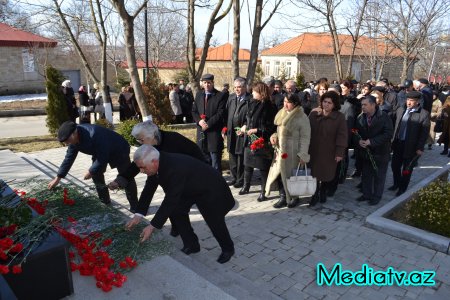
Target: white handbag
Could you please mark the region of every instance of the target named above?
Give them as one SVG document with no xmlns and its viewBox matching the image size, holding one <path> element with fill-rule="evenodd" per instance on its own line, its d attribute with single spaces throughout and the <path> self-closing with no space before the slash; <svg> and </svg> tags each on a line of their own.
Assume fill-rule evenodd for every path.
<svg viewBox="0 0 450 300">
<path fill-rule="evenodd" d="M 306 165 L 305 163 L 305 176 L 300 176 L 298 175 L 300 167 L 299 163 L 297 170 L 296 175 L 291 177 L 287 179 L 287 187 L 288 191 L 291 196 L 302 197 L 308 197 L 313 196 L 315 192 L 317 187 L 317 182 L 316 178 L 308 175 Z"/>
</svg>

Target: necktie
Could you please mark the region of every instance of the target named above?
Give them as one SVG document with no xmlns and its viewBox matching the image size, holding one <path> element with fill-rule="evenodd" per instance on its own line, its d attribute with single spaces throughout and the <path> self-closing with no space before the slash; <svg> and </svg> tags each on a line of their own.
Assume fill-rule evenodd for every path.
<svg viewBox="0 0 450 300">
<path fill-rule="evenodd" d="M 369 128 L 371 126 L 371 122 L 372 116 L 368 115 L 367 116 L 367 121 Z"/>
<path fill-rule="evenodd" d="M 205 107 L 207 105 L 209 96 L 211 94 L 205 93 Z"/>
<path fill-rule="evenodd" d="M 403 116 L 400 124 L 399 133 L 399 139 L 403 141 L 406 139 L 407 123 L 409 118 L 410 110 L 411 109 L 407 109 Z"/>
</svg>

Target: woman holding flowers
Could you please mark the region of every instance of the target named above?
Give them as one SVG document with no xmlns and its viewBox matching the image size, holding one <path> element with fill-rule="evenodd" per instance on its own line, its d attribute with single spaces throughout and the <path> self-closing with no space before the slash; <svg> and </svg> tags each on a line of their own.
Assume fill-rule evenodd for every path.
<svg viewBox="0 0 450 300">
<path fill-rule="evenodd" d="M 348 144 L 348 139 L 347 126 L 344 114 L 339 112 L 340 106 L 339 95 L 333 91 L 329 91 L 322 95 L 320 99 L 320 109 L 316 109 L 311 112 L 309 117 L 311 128 L 311 140 L 309 149 L 311 170 L 312 176 L 316 178 L 318 182 L 318 187 L 310 202 L 310 206 L 314 206 L 319 202 L 326 202 L 327 190 L 330 182 L 334 179 L 338 163 L 344 158 L 346 148 Z"/>
<path fill-rule="evenodd" d="M 270 142 L 275 150 L 274 157 L 269 171 L 268 178 L 265 190 L 267 197 L 270 193 L 272 184 L 278 181 L 278 186 L 280 197 L 279 201 L 274 204 L 274 208 L 281 208 L 285 206 L 292 208 L 298 205 L 299 201 L 297 197 L 291 198 L 287 189 L 286 179 L 291 176 L 291 171 L 297 168 L 299 163 L 302 165 L 309 162 L 310 156 L 308 152 L 310 141 L 311 130 L 309 120 L 300 104 L 300 100 L 297 94 L 293 93 L 288 93 L 284 99 L 284 107 L 279 111 L 275 117 L 274 123 L 277 127 L 277 131 L 270 138 Z"/>
<path fill-rule="evenodd" d="M 254 168 L 259 169 L 261 174 L 261 192 L 257 200 L 261 202 L 266 200 L 264 193 L 267 178 L 273 154 L 273 150 L 269 143 L 270 136 L 275 132 L 274 120 L 277 110 L 275 106 L 270 100 L 270 91 L 266 84 L 258 82 L 253 85 L 252 93 L 253 97 L 249 104 L 245 125 L 241 127 L 238 131 L 246 134 L 244 154 L 244 185 L 239 194 L 245 194 L 249 192 L 250 184 Z"/>
</svg>

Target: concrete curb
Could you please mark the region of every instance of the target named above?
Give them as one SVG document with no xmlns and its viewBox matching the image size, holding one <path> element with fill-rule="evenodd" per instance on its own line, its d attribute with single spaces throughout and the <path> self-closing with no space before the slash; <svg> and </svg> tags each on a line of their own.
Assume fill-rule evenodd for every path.
<svg viewBox="0 0 450 300">
<path fill-rule="evenodd" d="M 450 163 L 428 177 L 424 179 L 408 190 L 405 193 L 394 199 L 371 214 L 366 219 L 366 224 L 370 227 L 399 238 L 415 242 L 421 245 L 450 255 L 450 238 L 445 237 L 392 220 L 385 217 L 394 210 L 409 200 L 411 196 L 444 174 L 450 172 Z"/>
</svg>

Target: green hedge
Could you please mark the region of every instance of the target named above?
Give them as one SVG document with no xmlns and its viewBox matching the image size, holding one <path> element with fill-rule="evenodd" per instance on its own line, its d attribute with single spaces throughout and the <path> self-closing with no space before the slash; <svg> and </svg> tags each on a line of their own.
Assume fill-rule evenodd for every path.
<svg viewBox="0 0 450 300">
<path fill-rule="evenodd" d="M 414 199 L 409 202 L 407 206 L 408 211 L 407 220 L 408 223 L 414 226 L 443 236 L 450 237 L 450 182 L 446 182 L 437 180 L 437 181 L 432 183 L 418 192 Z"/>
<path fill-rule="evenodd" d="M 131 134 L 133 127 L 140 122 L 139 120 L 131 119 L 130 120 L 126 120 L 117 125 L 116 130 L 119 134 L 123 136 L 131 146 L 136 146 L 140 145 L 136 140 Z"/>
</svg>

